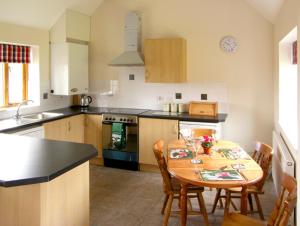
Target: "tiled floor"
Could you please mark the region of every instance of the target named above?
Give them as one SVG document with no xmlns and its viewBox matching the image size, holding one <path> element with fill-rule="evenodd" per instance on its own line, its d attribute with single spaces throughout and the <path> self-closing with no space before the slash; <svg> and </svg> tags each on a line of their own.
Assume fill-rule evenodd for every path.
<svg viewBox="0 0 300 226">
<path fill-rule="evenodd" d="M 162 216 L 160 212 L 162 206 L 164 195 L 162 189 L 162 182 L 160 174 L 144 172 L 137 172 L 101 167 L 91 166 L 91 191 L 90 195 L 91 205 L 91 226 L 160 226 L 162 223 Z M 275 200 L 274 190 L 272 181 L 267 181 L 265 189 L 267 191 L 265 195 L 261 197 L 261 200 L 266 217 L 270 214 Z M 224 211 L 218 208 L 215 214 L 209 214 L 210 226 L 216 226 L 221 225 Z M 212 204 L 215 193 L 213 190 L 204 192 L 207 211 L 210 212 L 212 208 Z M 204 225 L 203 220 L 201 216 L 188 217 L 188 226 Z M 180 226 L 180 220 L 178 216 L 170 217 L 169 226 Z M 193 208 L 198 209 L 197 203 L 193 201 Z M 173 207 L 177 207 L 176 200 Z"/>
</svg>

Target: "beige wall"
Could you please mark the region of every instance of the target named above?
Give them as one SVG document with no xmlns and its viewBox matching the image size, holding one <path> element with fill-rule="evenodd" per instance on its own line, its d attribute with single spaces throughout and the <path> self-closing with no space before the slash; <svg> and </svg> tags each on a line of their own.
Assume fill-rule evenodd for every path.
<svg viewBox="0 0 300 226">
<path fill-rule="evenodd" d="M 129 10 L 140 11 L 142 18 L 142 33 L 143 39 L 148 38 L 173 37 L 179 36 L 187 39 L 187 70 L 189 82 L 203 82 L 207 83 L 226 82 L 228 89 L 228 118 L 225 125 L 225 138 L 237 141 L 251 150 L 254 140 L 260 140 L 270 144 L 273 119 L 273 54 L 272 25 L 242 0 L 191 0 L 187 1 L 177 0 L 125 0 L 105 0 L 92 16 L 91 21 L 90 88 L 97 90 L 94 84 L 99 84 L 99 80 L 106 79 L 117 79 L 120 69 L 106 66 L 109 62 L 123 51 L 124 17 Z M 226 35 L 232 35 L 236 37 L 239 43 L 239 49 L 236 54 L 228 55 L 219 50 L 219 40 Z"/>
<path fill-rule="evenodd" d="M 0 23 L 0 42 L 16 43 L 23 44 L 38 46 L 39 52 L 39 61 L 40 83 L 40 94 L 46 92 L 50 92 L 50 85 L 49 62 L 49 31 L 43 30 L 27 27 L 5 23 Z M 65 106 L 69 105 L 69 98 L 58 97 L 54 97 L 50 95 L 48 100 L 41 100 L 41 106 L 36 108 L 27 109 L 28 112 L 33 111 L 37 111 L 45 109 L 50 109 L 56 107 Z M 3 112 L 3 110 L 0 114 L 0 118 L 9 116 L 12 113 L 9 111 Z"/>
</svg>

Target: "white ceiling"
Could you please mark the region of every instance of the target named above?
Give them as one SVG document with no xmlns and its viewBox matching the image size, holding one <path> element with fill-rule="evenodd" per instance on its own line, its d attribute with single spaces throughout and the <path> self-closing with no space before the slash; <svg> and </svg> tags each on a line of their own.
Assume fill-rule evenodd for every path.
<svg viewBox="0 0 300 226">
<path fill-rule="evenodd" d="M 265 18 L 271 22 L 274 22 L 279 11 L 282 5 L 285 0 L 245 0 L 248 4 L 252 6 L 260 12 Z"/>
<path fill-rule="evenodd" d="M 34 27 L 45 29 L 49 29 L 55 22 L 64 11 L 66 9 L 72 9 L 76 11 L 80 12 L 84 14 L 91 15 L 102 2 L 104 0 L 24 0 L 0 0 L 0 8 L 2 9 L 0 15 L 0 21 Z M 271 22 L 273 22 L 284 0 L 245 0 L 247 3 L 256 9 L 267 19 Z"/>
<path fill-rule="evenodd" d="M 51 27 L 67 8 L 80 12 L 87 15 L 92 15 L 96 8 L 101 4 L 103 0 L 0 0 L 0 9 L 1 7 L 0 20 L 1 22 L 5 22 L 39 28 L 46 29 L 50 29 Z"/>
</svg>

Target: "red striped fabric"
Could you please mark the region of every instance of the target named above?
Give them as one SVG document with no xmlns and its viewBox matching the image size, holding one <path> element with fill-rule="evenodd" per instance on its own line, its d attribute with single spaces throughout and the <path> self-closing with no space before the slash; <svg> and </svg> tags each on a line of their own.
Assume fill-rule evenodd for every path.
<svg viewBox="0 0 300 226">
<path fill-rule="evenodd" d="M 291 63 L 296 64 L 297 64 L 297 42 L 296 40 L 293 44 L 293 61 L 292 59 L 293 62 Z"/>
<path fill-rule="evenodd" d="M 0 44 L 0 62 L 5 63 L 30 63 L 31 59 L 31 47 L 29 46 L 14 45 L 8 44 Z"/>
</svg>

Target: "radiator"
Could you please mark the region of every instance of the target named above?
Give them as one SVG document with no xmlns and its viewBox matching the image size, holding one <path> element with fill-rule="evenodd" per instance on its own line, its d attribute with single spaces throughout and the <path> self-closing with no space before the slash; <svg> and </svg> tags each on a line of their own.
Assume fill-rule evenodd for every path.
<svg viewBox="0 0 300 226">
<path fill-rule="evenodd" d="M 283 173 L 284 172 L 294 177 L 295 177 L 295 162 L 286 144 L 280 134 L 279 134 L 275 131 L 273 131 L 273 151 L 274 149 L 272 168 L 272 175 L 275 188 L 277 195 L 278 196 L 279 196 L 281 189 L 281 181 Z M 291 216 L 288 226 L 292 226 L 296 225 L 295 220 L 296 220 L 295 213 Z"/>
<path fill-rule="evenodd" d="M 291 154 L 289 150 L 281 136 L 281 135 L 274 131 L 273 132 L 273 148 L 274 152 L 273 156 L 272 171 L 273 180 L 275 188 L 277 194 L 278 196 L 281 190 L 281 180 L 283 172 L 284 172 L 294 177 L 295 177 L 295 163 Z"/>
</svg>

